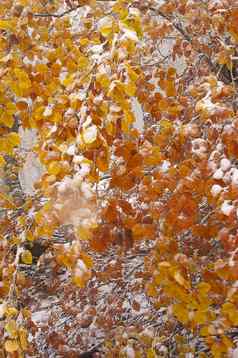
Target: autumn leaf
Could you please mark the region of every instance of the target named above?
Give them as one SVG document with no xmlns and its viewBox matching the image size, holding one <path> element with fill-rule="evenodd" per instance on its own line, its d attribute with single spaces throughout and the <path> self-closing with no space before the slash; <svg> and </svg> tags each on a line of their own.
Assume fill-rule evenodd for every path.
<svg viewBox="0 0 238 358">
<path fill-rule="evenodd" d="M 20 343 L 22 350 L 26 351 L 25 350 L 27 349 L 28 345 L 27 334 L 28 336 L 27 331 L 27 330 L 23 328 L 20 328 L 18 332 L 19 336 Z"/>
<path fill-rule="evenodd" d="M 98 24 L 98 28 L 100 32 L 104 37 L 107 37 L 112 34 L 114 21 L 113 18 L 111 16 L 107 16 L 101 19 L 100 20 Z"/>
<path fill-rule="evenodd" d="M 9 340 L 6 340 L 4 345 L 5 349 L 8 353 L 12 353 L 18 350 L 19 349 L 19 345 L 17 341 L 18 340 L 13 340 L 7 339 Z"/>
<path fill-rule="evenodd" d="M 11 338 L 16 338 L 18 336 L 18 332 L 17 325 L 15 320 L 9 320 L 7 324 L 5 325 L 5 329 Z"/>
<path fill-rule="evenodd" d="M 173 312 L 173 313 L 180 322 L 184 324 L 187 324 L 189 320 L 189 313 L 185 306 L 182 304 L 177 303 L 179 304 L 174 304 L 172 308 Z"/>
<path fill-rule="evenodd" d="M 0 155 L 0 167 L 4 167 L 6 164 L 6 162 L 3 156 Z"/>
<path fill-rule="evenodd" d="M 14 147 L 19 145 L 20 143 L 20 137 L 18 133 L 12 132 L 8 134 L 7 139 L 7 140 L 11 146 L 15 146 Z"/>
<path fill-rule="evenodd" d="M 32 264 L 32 255 L 30 251 L 28 250 L 24 250 L 21 255 L 21 259 L 23 263 L 30 265 Z"/>
<path fill-rule="evenodd" d="M 13 20 L 8 19 L 10 20 L 5 20 L 1 19 L 0 22 L 0 29 L 3 30 L 9 30 L 13 32 L 14 32 L 16 25 L 16 21 L 12 19 Z"/>
</svg>

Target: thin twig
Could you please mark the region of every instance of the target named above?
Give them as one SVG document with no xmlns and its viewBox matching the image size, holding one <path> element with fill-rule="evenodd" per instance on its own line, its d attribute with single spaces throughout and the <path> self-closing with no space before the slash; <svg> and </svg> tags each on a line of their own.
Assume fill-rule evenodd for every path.
<svg viewBox="0 0 238 358">
<path fill-rule="evenodd" d="M 33 16 L 36 17 L 47 17 L 60 18 L 66 15 L 71 13 L 71 12 L 75 11 L 81 7 L 85 5 L 78 5 L 78 6 L 70 8 L 71 9 L 66 10 L 63 12 L 58 14 L 54 13 L 33 13 Z"/>
<path fill-rule="evenodd" d="M 73 12 L 82 7 L 88 5 L 86 4 L 81 4 L 66 10 L 61 13 L 58 14 L 54 13 L 33 13 L 33 16 L 36 17 L 47 17 L 60 18 Z M 113 2 L 116 0 L 96 0 L 99 2 Z"/>
</svg>

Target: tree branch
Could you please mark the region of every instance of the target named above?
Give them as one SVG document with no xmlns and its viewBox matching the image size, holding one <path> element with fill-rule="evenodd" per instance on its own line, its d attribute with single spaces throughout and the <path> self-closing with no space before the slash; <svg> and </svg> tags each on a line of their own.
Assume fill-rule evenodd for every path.
<svg viewBox="0 0 238 358">
<path fill-rule="evenodd" d="M 170 22 L 173 27 L 189 42 L 191 43 L 192 41 L 192 39 L 179 24 L 176 24 L 170 17 L 165 14 L 160 10 L 158 8 L 158 10 L 154 8 L 149 8 L 152 10 L 157 12 L 159 16 L 163 17 L 165 19 Z"/>
<path fill-rule="evenodd" d="M 85 5 L 79 5 L 75 7 L 74 7 L 64 11 L 64 12 L 58 14 L 50 13 L 34 13 L 33 16 L 36 17 L 47 17 L 60 18 L 66 15 L 71 13 L 71 12 L 75 11 L 81 7 Z"/>
<path fill-rule="evenodd" d="M 183 38 L 191 44 L 193 44 L 193 38 L 186 32 L 182 26 L 182 25 L 176 23 L 172 18 L 165 14 L 160 10 L 152 7 L 149 8 L 149 9 L 154 12 L 155 12 L 160 16 L 166 20 L 172 25 L 175 30 L 181 34 Z M 213 70 L 211 71 L 215 71 L 215 66 L 214 64 L 207 54 L 206 54 L 198 48 L 199 49 L 197 49 L 193 47 L 194 50 L 199 54 L 206 58 L 210 67 Z"/>
<path fill-rule="evenodd" d="M 64 12 L 58 14 L 52 13 L 33 13 L 33 16 L 36 17 L 47 17 L 60 18 L 73 12 L 82 7 L 88 5 L 86 4 L 81 4 L 76 6 L 64 11 Z M 97 0 L 97 2 L 113 2 L 116 0 Z"/>
</svg>

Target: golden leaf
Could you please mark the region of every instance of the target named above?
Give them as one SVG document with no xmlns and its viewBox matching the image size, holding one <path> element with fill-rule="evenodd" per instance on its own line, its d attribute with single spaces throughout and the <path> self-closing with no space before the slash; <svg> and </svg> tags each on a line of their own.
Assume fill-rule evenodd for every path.
<svg viewBox="0 0 238 358">
<path fill-rule="evenodd" d="M 9 307 L 7 308 L 5 313 L 7 317 L 12 317 L 17 315 L 18 314 L 18 310 L 14 307 Z"/>
<path fill-rule="evenodd" d="M 180 284 L 182 286 L 188 289 L 190 287 L 188 281 L 187 282 L 179 271 L 176 271 L 173 276 L 176 282 Z"/>
<path fill-rule="evenodd" d="M 107 37 L 112 33 L 113 29 L 113 23 L 114 25 L 113 17 L 111 16 L 107 16 L 103 18 L 99 21 L 98 28 L 99 30 L 102 35 L 102 36 Z"/>
<path fill-rule="evenodd" d="M 30 264 L 28 265 L 32 264 L 32 255 L 30 251 L 28 250 L 26 250 L 22 252 L 21 257 L 22 262 L 26 264 Z"/>
<path fill-rule="evenodd" d="M 48 168 L 48 173 L 51 175 L 55 175 L 59 174 L 62 169 L 60 163 L 56 161 L 52 161 L 54 162 L 51 162 Z"/>
<path fill-rule="evenodd" d="M 14 31 L 16 26 L 16 21 L 12 20 L 0 20 L 0 29 L 3 30 L 7 30 Z"/>
<path fill-rule="evenodd" d="M 73 276 L 72 280 L 75 285 L 81 288 L 84 288 L 86 284 L 86 282 L 84 278 L 80 276 Z"/>
<path fill-rule="evenodd" d="M 20 143 L 21 142 L 19 134 L 14 132 L 10 132 L 12 133 L 9 133 L 7 137 L 7 141 L 13 146 L 18 146 Z"/>
<path fill-rule="evenodd" d="M 134 114 L 130 111 L 125 110 L 124 112 L 124 116 L 123 116 L 121 124 L 122 128 L 122 130 L 124 133 L 128 133 L 131 126 L 134 123 L 135 119 Z"/>
<path fill-rule="evenodd" d="M 23 90 L 23 91 L 29 89 L 31 86 L 31 82 L 28 75 L 24 70 L 17 68 L 14 71 L 15 76 L 17 77 L 18 81 L 17 85 L 19 86 L 20 91 Z M 14 88 L 14 82 L 12 88 L 15 93 Z"/>
<path fill-rule="evenodd" d="M 11 338 L 16 338 L 18 334 L 17 329 L 17 325 L 15 320 L 11 319 L 12 320 L 9 320 L 5 326 L 5 329 Z"/>
<path fill-rule="evenodd" d="M 208 317 L 207 312 L 206 312 L 199 310 L 197 311 L 196 311 L 193 317 L 193 321 L 199 325 L 204 324 L 208 321 Z"/>
<path fill-rule="evenodd" d="M 77 60 L 77 62 L 79 69 L 83 69 L 87 67 L 89 65 L 89 61 L 87 57 L 83 56 L 80 56 Z"/>
<path fill-rule="evenodd" d="M 73 74 L 69 74 L 62 82 L 62 84 L 66 87 L 70 86 L 73 82 L 75 77 L 75 75 Z"/>
<path fill-rule="evenodd" d="M 96 80 L 102 87 L 103 88 L 108 89 L 110 85 L 110 83 L 111 83 L 109 78 L 106 73 L 98 73 L 96 76 Z"/>
<path fill-rule="evenodd" d="M 156 358 L 157 356 L 157 355 L 154 350 L 153 348 L 149 348 L 151 349 L 147 350 L 146 354 L 146 358 Z"/>
<path fill-rule="evenodd" d="M 203 295 L 207 295 L 211 288 L 211 285 L 205 282 L 200 282 L 197 286 L 197 288 L 199 292 L 199 294 L 203 296 Z"/>
<path fill-rule="evenodd" d="M 169 97 L 177 96 L 176 95 L 176 89 L 174 80 L 168 80 L 166 83 L 166 95 Z"/>
<path fill-rule="evenodd" d="M 90 240 L 92 238 L 92 234 L 89 228 L 82 226 L 81 226 L 77 228 L 77 233 L 76 231 L 77 237 L 81 240 Z"/>
<path fill-rule="evenodd" d="M 19 346 L 17 340 L 12 340 L 8 339 L 8 341 L 7 339 L 5 343 L 4 347 L 5 345 L 5 349 L 8 353 L 12 353 L 18 350 L 19 348 Z"/>
<path fill-rule="evenodd" d="M 2 115 L 0 120 L 6 127 L 11 128 L 12 128 L 12 127 L 14 123 L 14 117 L 10 114 L 9 114 L 6 113 Z"/>
<path fill-rule="evenodd" d="M 0 155 L 0 168 L 5 166 L 6 164 L 6 162 L 4 158 L 2 158 L 4 157 Z"/>
<path fill-rule="evenodd" d="M 139 76 L 129 64 L 126 64 L 125 66 L 127 70 L 128 75 L 131 81 L 135 82 L 139 77 Z"/>
<path fill-rule="evenodd" d="M 135 96 L 136 92 L 136 85 L 132 82 L 128 82 L 130 83 L 123 84 L 123 86 L 125 93 L 129 96 Z"/>
<path fill-rule="evenodd" d="M 26 329 L 22 328 L 20 328 L 18 333 L 19 335 L 20 344 L 22 349 L 25 350 L 27 349 L 28 343 L 27 337 L 27 333 Z"/>
<path fill-rule="evenodd" d="M 188 323 L 189 319 L 188 311 L 183 304 L 174 304 L 173 307 L 173 313 L 179 321 L 185 324 Z"/>
<path fill-rule="evenodd" d="M 151 283 L 147 285 L 147 291 L 146 289 L 148 296 L 152 297 L 156 297 L 158 294 L 156 286 L 152 283 Z"/>
<path fill-rule="evenodd" d="M 84 253 L 81 253 L 81 257 L 87 267 L 88 268 L 92 268 L 93 266 L 93 259 L 88 255 Z"/>
<path fill-rule="evenodd" d="M 26 237 L 28 241 L 34 241 L 35 239 L 35 238 L 32 232 L 30 231 L 29 230 L 26 234 Z"/>
</svg>

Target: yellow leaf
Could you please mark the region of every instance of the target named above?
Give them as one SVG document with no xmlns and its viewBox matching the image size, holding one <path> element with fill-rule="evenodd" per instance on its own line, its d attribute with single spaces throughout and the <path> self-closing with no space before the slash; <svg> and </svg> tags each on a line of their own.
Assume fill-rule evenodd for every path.
<svg viewBox="0 0 238 358">
<path fill-rule="evenodd" d="M 89 267 L 89 269 L 93 267 L 93 259 L 88 255 L 83 253 L 82 252 L 81 257 L 87 267 L 88 269 Z"/>
<path fill-rule="evenodd" d="M 6 104 L 6 112 L 9 114 L 13 114 L 17 111 L 17 107 L 14 103 L 10 102 Z"/>
<path fill-rule="evenodd" d="M 1 121 L 6 127 L 11 128 L 12 128 L 12 127 L 14 123 L 14 117 L 10 114 L 6 114 L 8 113 L 4 114 L 2 117 L 4 118 L 1 118 Z"/>
<path fill-rule="evenodd" d="M 28 265 L 32 264 L 32 255 L 30 251 L 29 250 L 25 250 L 21 255 L 21 259 L 24 264 L 30 264 Z"/>
<path fill-rule="evenodd" d="M 166 83 L 166 93 L 168 97 L 172 96 L 176 96 L 176 89 L 174 80 L 168 80 Z"/>
<path fill-rule="evenodd" d="M 62 168 L 61 167 L 60 163 L 55 161 L 54 161 L 52 162 L 51 162 L 48 168 L 48 173 L 51 175 L 55 175 L 59 174 Z"/>
<path fill-rule="evenodd" d="M 174 304 L 173 307 L 173 313 L 179 321 L 183 323 L 184 324 L 188 323 L 189 319 L 188 311 L 183 304 Z"/>
<path fill-rule="evenodd" d="M 89 62 L 88 58 L 84 56 L 80 56 L 77 60 L 77 62 L 79 69 L 83 69 L 87 67 L 89 63 Z"/>
<path fill-rule="evenodd" d="M 6 164 L 6 162 L 4 158 L 2 158 L 4 157 L 0 155 L 0 167 L 4 167 Z"/>
<path fill-rule="evenodd" d="M 44 219 L 42 212 L 40 212 L 40 211 L 36 213 L 34 218 L 36 223 L 39 225 L 41 225 Z"/>
<path fill-rule="evenodd" d="M 156 286 L 152 283 L 151 283 L 147 285 L 147 291 L 146 289 L 148 296 L 152 297 L 156 297 L 158 294 Z"/>
<path fill-rule="evenodd" d="M 84 288 L 86 284 L 86 282 L 84 278 L 80 276 L 74 276 L 72 280 L 74 284 L 81 288 Z"/>
<path fill-rule="evenodd" d="M 197 311 L 196 311 L 193 317 L 193 321 L 197 324 L 202 325 L 200 324 L 204 324 L 208 321 L 208 317 L 207 312 L 204 312 L 199 310 Z"/>
<path fill-rule="evenodd" d="M 11 321 L 10 319 L 6 325 L 5 324 L 5 329 L 11 338 L 16 338 L 18 335 L 17 329 L 17 325 L 15 320 L 11 319 Z"/>
<path fill-rule="evenodd" d="M 89 228 L 82 226 L 81 226 L 77 228 L 77 237 L 81 240 L 90 240 L 92 238 L 92 234 Z"/>
<path fill-rule="evenodd" d="M 125 64 L 127 65 L 125 66 L 127 70 L 128 75 L 131 81 L 135 82 L 139 77 L 139 76 L 129 64 Z"/>
<path fill-rule="evenodd" d="M 79 42 L 81 46 L 85 46 L 89 44 L 90 40 L 87 38 L 81 38 L 83 39 L 79 39 Z"/>
<path fill-rule="evenodd" d="M 199 292 L 199 294 L 203 296 L 207 295 L 211 288 L 210 284 L 209 284 L 205 282 L 200 282 L 197 286 L 197 288 Z"/>
<path fill-rule="evenodd" d="M 151 349 L 147 350 L 146 357 L 147 358 L 156 358 L 157 356 L 153 348 L 149 348 Z"/>
<path fill-rule="evenodd" d="M 47 65 L 45 64 L 36 64 L 35 69 L 36 72 L 43 73 L 47 73 L 49 69 Z"/>
<path fill-rule="evenodd" d="M 88 281 L 91 277 L 91 271 L 89 270 L 86 272 L 80 272 L 79 275 L 76 271 L 72 279 L 73 283 L 80 287 L 80 288 L 84 288 L 86 285 Z"/>
<path fill-rule="evenodd" d="M 5 349 L 8 353 L 12 353 L 18 350 L 19 346 L 17 340 L 6 340 L 5 345 Z"/>
<path fill-rule="evenodd" d="M 113 18 L 110 16 L 106 16 L 100 20 L 98 24 L 98 28 L 103 37 L 107 37 L 112 33 L 113 29 Z"/>
<path fill-rule="evenodd" d="M 124 112 L 124 116 L 123 116 L 121 124 L 122 126 L 122 130 L 124 133 L 128 133 L 131 126 L 134 122 L 135 120 L 134 116 L 132 112 L 128 111 L 125 110 Z"/>
<path fill-rule="evenodd" d="M 173 274 L 175 275 L 173 276 L 176 282 L 178 283 L 182 286 L 186 288 L 189 288 L 189 283 L 187 282 L 179 271 L 177 271 Z"/>
<path fill-rule="evenodd" d="M 20 141 L 20 137 L 18 133 L 12 132 L 13 133 L 9 133 L 7 137 L 7 139 L 10 143 L 13 146 L 17 146 L 19 145 L 21 140 Z"/>
<path fill-rule="evenodd" d="M 201 328 L 200 331 L 200 336 L 205 336 L 203 337 L 208 336 L 210 335 L 209 328 L 210 327 L 205 326 Z"/>
<path fill-rule="evenodd" d="M 101 88 L 105 88 L 108 89 L 110 85 L 110 80 L 108 76 L 106 75 L 108 74 L 102 73 L 98 73 L 96 76 L 96 81 L 103 87 Z"/>
<path fill-rule="evenodd" d="M 19 331 L 19 336 L 20 344 L 22 349 L 25 350 L 27 349 L 28 342 L 27 337 L 27 333 L 26 329 L 22 328 L 20 328 Z"/>
<path fill-rule="evenodd" d="M 124 86 L 124 89 L 125 93 L 129 96 L 135 96 L 136 92 L 136 85 L 132 82 L 128 82 L 130 83 L 124 84 L 123 88 Z"/>
<path fill-rule="evenodd" d="M 222 341 L 223 343 L 228 349 L 233 347 L 233 343 L 228 337 L 224 336 L 222 336 Z"/>
<path fill-rule="evenodd" d="M 70 86 L 73 82 L 74 80 L 75 75 L 73 74 L 71 74 L 67 76 L 62 82 L 62 84 L 66 87 Z"/>
<path fill-rule="evenodd" d="M 24 6 L 27 6 L 29 4 L 29 0 L 19 0 L 20 4 Z"/>
<path fill-rule="evenodd" d="M 31 82 L 28 75 L 24 70 L 17 68 L 15 70 L 14 68 L 14 73 L 18 80 L 18 85 L 21 91 L 22 90 L 26 90 L 30 88 L 31 86 Z"/>
<path fill-rule="evenodd" d="M 7 317 L 12 317 L 17 315 L 18 314 L 18 310 L 14 307 L 9 307 L 7 308 L 5 313 Z"/>
<path fill-rule="evenodd" d="M 30 231 L 28 231 L 26 235 L 27 240 L 30 241 L 34 241 L 35 239 L 35 237 L 34 237 L 32 232 Z"/>
<path fill-rule="evenodd" d="M 0 29 L 3 30 L 7 30 L 14 31 L 16 24 L 17 23 L 13 20 L 0 20 Z"/>
<path fill-rule="evenodd" d="M 92 125 L 86 128 L 84 128 L 83 133 L 83 139 L 86 144 L 90 144 L 94 142 L 97 138 L 97 127 L 94 125 Z"/>
<path fill-rule="evenodd" d="M 166 119 L 161 119 L 159 123 L 161 131 L 164 132 L 165 132 L 172 129 L 173 127 L 173 125 L 171 121 Z"/>
<path fill-rule="evenodd" d="M 220 358 L 224 357 L 224 355 L 225 353 L 228 357 L 227 352 L 227 347 L 222 343 L 224 342 L 217 342 L 213 343 L 213 344 L 210 349 L 211 349 L 212 356 L 216 358 Z"/>
</svg>

